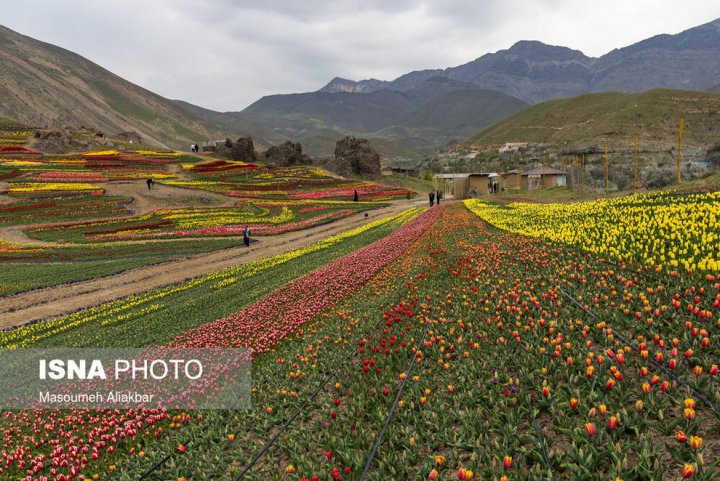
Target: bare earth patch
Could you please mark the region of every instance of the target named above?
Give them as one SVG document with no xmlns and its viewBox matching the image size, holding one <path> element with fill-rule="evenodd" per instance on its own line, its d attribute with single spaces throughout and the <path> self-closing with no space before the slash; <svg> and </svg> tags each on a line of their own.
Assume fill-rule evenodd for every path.
<svg viewBox="0 0 720 481">
<path fill-rule="evenodd" d="M 141 214 L 155 209 L 178 208 L 190 206 L 231 206 L 238 200 L 227 196 L 211 192 L 163 185 L 157 182 L 152 189 L 148 189 L 145 179 L 129 182 L 112 182 L 95 184 L 104 189 L 107 196 L 123 196 L 132 197 L 132 201 L 126 206 L 133 214 Z"/>
</svg>

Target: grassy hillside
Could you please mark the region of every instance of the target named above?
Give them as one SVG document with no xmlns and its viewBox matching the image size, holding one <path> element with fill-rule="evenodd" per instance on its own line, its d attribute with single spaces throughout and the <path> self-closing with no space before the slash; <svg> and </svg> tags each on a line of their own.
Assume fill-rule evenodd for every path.
<svg viewBox="0 0 720 481">
<path fill-rule="evenodd" d="M 10 117 L 36 127 L 48 127 L 83 126 L 98 129 L 110 134 L 126 131 L 137 131 L 146 142 L 160 146 L 187 150 L 190 143 L 223 136 L 232 133 L 196 116 L 166 99 L 129 82 L 76 54 L 58 47 L 32 39 L 0 26 L 0 112 L 0 116 Z"/>
<path fill-rule="evenodd" d="M 385 137 L 406 148 L 423 152 L 432 152 L 433 150 L 447 148 L 466 138 L 484 126 L 489 126 L 529 106 L 526 102 L 497 91 L 478 89 L 465 89 L 448 92 L 431 100 L 394 125 L 380 131 L 376 135 Z"/>
<path fill-rule="evenodd" d="M 545 143 L 573 148 L 584 148 L 588 146 L 609 144 L 611 148 L 625 148 L 632 143 L 632 137 L 637 135 L 645 148 L 669 149 L 677 144 L 679 117 L 684 118 L 684 144 L 708 148 L 715 144 L 720 136 L 720 95 L 714 93 L 667 90 L 654 90 L 637 94 L 617 93 L 599 93 L 545 102 L 532 106 L 481 132 L 462 144 L 466 147 L 493 147 L 509 142 Z"/>
</svg>

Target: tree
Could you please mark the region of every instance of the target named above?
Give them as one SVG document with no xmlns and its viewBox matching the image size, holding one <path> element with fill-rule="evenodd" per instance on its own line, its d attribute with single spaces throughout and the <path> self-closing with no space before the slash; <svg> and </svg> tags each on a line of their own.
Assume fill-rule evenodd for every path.
<svg viewBox="0 0 720 481">
<path fill-rule="evenodd" d="M 712 167 L 716 168 L 720 168 L 720 143 L 717 143 L 707 151 L 708 159 Z"/>
</svg>

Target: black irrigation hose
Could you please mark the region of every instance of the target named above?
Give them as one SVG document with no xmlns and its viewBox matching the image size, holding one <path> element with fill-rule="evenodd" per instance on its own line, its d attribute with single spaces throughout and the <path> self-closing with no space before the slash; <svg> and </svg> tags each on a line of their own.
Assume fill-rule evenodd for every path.
<svg viewBox="0 0 720 481">
<path fill-rule="evenodd" d="M 146 478 L 156 470 L 164 465 L 168 461 L 169 461 L 174 453 L 170 452 L 172 453 L 167 454 L 163 459 L 159 461 L 143 474 L 138 480 L 141 481 Z M 195 439 L 199 436 L 196 435 L 189 438 L 180 444 L 187 446 Z M 200 430 L 198 434 L 204 433 L 211 425 L 207 424 Z M 261 386 L 268 381 L 263 381 L 257 386 Z M 376 328 L 377 324 L 373 327 Z"/>
<path fill-rule="evenodd" d="M 169 461 L 174 453 L 170 452 L 161 460 L 154 465 L 139 478 L 139 481 L 142 481 L 168 461 Z M 198 436 L 196 435 L 189 438 L 181 443 L 184 447 L 188 445 Z M 198 434 L 204 433 L 211 426 L 207 423 L 200 431 Z"/>
<path fill-rule="evenodd" d="M 244 477 L 247 473 L 268 450 L 292 423 L 325 387 L 330 381 L 339 374 L 340 370 L 351 358 L 355 356 L 358 350 L 353 348 L 338 365 L 338 366 L 318 387 L 313 394 L 308 397 L 305 401 L 281 427 L 275 435 L 264 445 L 262 449 L 255 454 L 250 462 L 233 481 L 238 481 Z M 373 326 L 367 333 L 371 333 L 379 327 L 382 322 L 382 320 Z"/>
<path fill-rule="evenodd" d="M 697 398 L 713 410 L 716 416 L 720 417 L 720 409 L 703 394 L 696 389 L 696 388 L 677 376 L 663 365 L 650 357 L 648 359 L 654 366 L 662 371 L 677 382 L 691 390 Z M 558 287 L 561 293 L 569 299 L 580 309 L 598 322 L 604 322 L 588 309 L 587 310 L 563 289 Z M 615 336 L 634 350 L 637 350 L 637 347 L 623 335 L 611 327 L 608 327 Z"/>
<path fill-rule="evenodd" d="M 381 430 L 377 436 L 369 457 L 359 480 L 363 481 L 366 477 L 379 447 L 382 442 L 385 433 L 391 421 L 403 392 L 405 386 L 409 378 L 412 371 L 417 363 L 416 361 L 416 357 L 417 347 L 411 358 L 408 369 L 405 372 L 405 379 L 403 379 L 390 411 Z M 418 342 L 418 347 L 422 346 L 430 326 L 430 322 L 426 320 L 426 327 L 422 339 Z"/>
<path fill-rule="evenodd" d="M 163 465 L 168 461 L 169 461 L 174 453 L 168 453 L 163 459 L 159 461 L 143 474 L 138 480 L 141 481 L 147 478 L 151 474 Z M 196 435 L 189 438 L 185 441 L 181 443 L 186 446 L 190 444 L 198 436 Z M 211 425 L 205 425 L 199 432 L 198 434 L 204 433 Z M 261 386 L 268 381 L 263 381 L 257 386 Z M 373 330 L 378 327 L 379 323 L 373 326 Z"/>
<path fill-rule="evenodd" d="M 324 388 L 330 381 L 334 377 L 337 375 L 338 369 L 327 377 L 324 382 L 320 384 L 313 394 L 305 400 L 305 401 L 281 427 L 275 435 L 265 444 L 261 450 L 256 453 L 250 462 L 234 480 L 235 481 L 242 479 L 245 475 L 270 448 L 274 443 L 303 411 L 309 404 Z"/>
</svg>

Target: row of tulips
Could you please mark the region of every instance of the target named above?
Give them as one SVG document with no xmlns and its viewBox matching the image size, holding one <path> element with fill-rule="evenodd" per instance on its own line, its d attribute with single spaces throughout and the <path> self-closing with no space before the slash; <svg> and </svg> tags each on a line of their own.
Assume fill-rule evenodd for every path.
<svg viewBox="0 0 720 481">
<path fill-rule="evenodd" d="M 683 269 L 708 271 L 712 273 L 720 272 L 720 253 L 717 249 L 720 239 L 720 192 L 699 194 L 677 195 L 666 193 L 657 193 L 595 201 L 564 204 L 539 204 L 515 203 L 504 207 L 475 200 L 466 200 L 467 206 L 485 220 L 498 227 L 521 234 L 569 244 L 600 256 L 639 262 L 668 270 Z"/>
<path fill-rule="evenodd" d="M 282 202 L 262 200 L 240 202 L 236 206 L 223 208 L 209 207 L 183 208 L 154 210 L 144 214 L 128 217 L 68 223 L 34 227 L 28 230 L 29 235 L 40 240 L 54 240 L 61 238 L 66 241 L 87 242 L 168 238 L 222 236 L 242 236 L 245 227 L 250 227 L 253 234 L 268 235 L 303 229 L 342 218 L 352 214 L 383 205 L 378 203 L 328 202 L 313 204 L 308 201 L 294 201 Z M 304 210 L 309 204 L 317 208 L 310 211 Z"/>
</svg>

